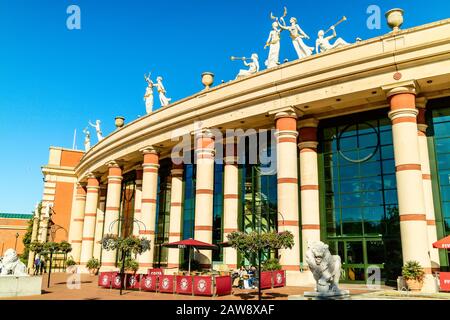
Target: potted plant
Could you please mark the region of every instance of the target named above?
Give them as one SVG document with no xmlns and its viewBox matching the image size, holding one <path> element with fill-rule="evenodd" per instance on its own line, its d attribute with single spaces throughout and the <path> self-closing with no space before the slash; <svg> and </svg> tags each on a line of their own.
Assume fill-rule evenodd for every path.
<svg viewBox="0 0 450 320">
<path fill-rule="evenodd" d="M 125 260 L 125 264 L 124 269 L 127 273 L 131 273 L 134 274 L 138 271 L 139 267 L 139 264 L 135 259 L 131 258 L 126 258 Z M 122 269 L 122 261 L 120 261 L 119 264 L 119 268 Z"/>
<path fill-rule="evenodd" d="M 92 257 L 87 263 L 86 266 L 88 269 L 91 275 L 97 275 L 98 271 L 100 267 L 100 263 L 98 259 Z"/>
<path fill-rule="evenodd" d="M 425 274 L 424 270 L 418 261 L 408 261 L 402 268 L 402 275 L 406 282 L 407 286 L 410 291 L 420 291 L 423 285 L 423 281 Z"/>
<path fill-rule="evenodd" d="M 280 264 L 278 259 L 276 258 L 272 258 L 265 261 L 262 266 L 262 271 L 275 271 L 282 270 L 282 266 Z"/>
</svg>

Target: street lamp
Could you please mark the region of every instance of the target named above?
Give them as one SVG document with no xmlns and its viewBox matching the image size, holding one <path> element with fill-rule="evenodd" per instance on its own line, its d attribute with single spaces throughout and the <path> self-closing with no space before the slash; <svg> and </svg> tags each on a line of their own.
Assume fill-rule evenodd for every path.
<svg viewBox="0 0 450 320">
<path fill-rule="evenodd" d="M 20 235 L 18 234 L 20 233 L 16 233 L 15 238 L 16 238 L 15 241 L 15 245 L 14 249 L 16 252 L 17 245 L 17 241 Z"/>
</svg>

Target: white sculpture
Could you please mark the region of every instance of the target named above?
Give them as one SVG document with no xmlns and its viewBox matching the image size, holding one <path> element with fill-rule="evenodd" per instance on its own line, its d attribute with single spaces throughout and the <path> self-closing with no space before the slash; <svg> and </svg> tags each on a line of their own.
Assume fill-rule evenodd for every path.
<svg viewBox="0 0 450 320">
<path fill-rule="evenodd" d="M 44 215 L 45 218 L 49 218 L 53 209 L 54 204 L 50 202 L 50 203 L 47 204 Z"/>
<path fill-rule="evenodd" d="M 278 19 L 272 23 L 272 29 L 267 40 L 265 47 L 269 46 L 269 52 L 267 60 L 265 62 L 266 67 L 269 68 L 275 67 L 280 64 L 279 63 L 280 40 L 280 36 L 281 30 L 279 27 Z"/>
<path fill-rule="evenodd" d="M 89 121 L 89 125 L 95 128 L 96 130 L 97 138 L 99 143 L 103 138 L 102 133 L 100 125 L 101 125 L 101 121 L 100 120 L 96 120 L 96 122 L 97 123 L 93 124 Z"/>
<path fill-rule="evenodd" d="M 28 276 L 27 271 L 25 264 L 20 261 L 15 250 L 11 248 L 6 250 L 4 255 L 0 264 L 1 273 L 0 274 L 2 276 L 10 275 L 19 276 Z"/>
<path fill-rule="evenodd" d="M 341 273 L 341 258 L 337 255 L 331 255 L 328 245 L 327 245 L 320 241 L 314 241 L 312 242 L 308 242 L 308 246 L 306 256 L 306 261 L 316 281 L 316 291 L 321 293 L 340 292 L 338 286 Z"/>
<path fill-rule="evenodd" d="M 148 76 L 144 74 L 144 78 L 148 85 L 146 89 L 146 91 L 144 95 L 144 99 L 146 108 L 146 112 L 147 114 L 151 113 L 154 105 L 153 87 L 155 86 L 155 85 L 151 79 L 151 77 L 150 79 L 151 73 L 150 72 Z"/>
<path fill-rule="evenodd" d="M 329 41 L 337 36 L 336 32 L 335 27 L 341 23 L 347 20 L 347 19 L 344 15 L 344 17 L 326 31 L 320 30 L 318 33 L 318 38 L 316 41 L 316 52 L 318 53 L 328 51 L 328 50 L 338 48 L 350 44 L 341 38 L 337 38 L 333 45 L 330 44 Z M 330 30 L 334 33 L 330 36 L 325 37 L 325 34 Z"/>
<path fill-rule="evenodd" d="M 241 58 L 245 66 L 249 67 L 249 69 L 248 70 L 242 69 L 239 72 L 237 76 L 237 78 L 254 74 L 258 72 L 260 67 L 259 64 L 259 59 L 257 54 L 255 53 L 253 53 L 250 58 L 252 61 L 248 63 L 246 60 L 248 59 L 244 57 L 242 58 Z"/>
<path fill-rule="evenodd" d="M 85 128 L 83 131 L 84 135 L 85 133 L 85 138 L 84 142 L 85 150 L 86 152 L 90 150 L 91 147 L 90 142 L 90 133 L 88 129 L 89 128 Z"/>
<path fill-rule="evenodd" d="M 281 23 L 279 25 L 283 30 L 287 30 L 290 32 L 290 36 L 292 40 L 293 45 L 297 53 L 299 59 L 306 57 L 311 55 L 315 48 L 307 46 L 303 41 L 302 38 L 310 39 L 308 35 L 303 31 L 297 23 L 297 19 L 295 17 L 291 17 L 290 20 L 291 25 L 287 27 L 283 17 L 280 18 Z"/>
<path fill-rule="evenodd" d="M 171 98 L 167 98 L 166 95 L 166 91 L 164 87 L 162 82 L 163 78 L 160 76 L 157 77 L 157 82 L 155 85 L 159 94 L 159 96 L 160 102 L 162 107 L 169 105 Z"/>
</svg>

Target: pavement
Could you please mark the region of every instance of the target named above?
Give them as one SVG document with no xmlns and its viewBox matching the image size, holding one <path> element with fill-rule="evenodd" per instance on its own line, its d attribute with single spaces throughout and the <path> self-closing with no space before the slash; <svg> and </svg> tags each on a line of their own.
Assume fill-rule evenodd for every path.
<svg viewBox="0 0 450 320">
<path fill-rule="evenodd" d="M 7 298 L 9 300 L 240 300 L 242 301 L 258 299 L 258 290 L 250 290 L 234 288 L 231 295 L 215 297 L 203 297 L 188 295 L 171 294 L 126 290 L 124 290 L 121 296 L 119 290 L 104 288 L 98 286 L 98 276 L 92 276 L 88 274 L 81 274 L 79 288 L 70 288 L 67 284 L 71 274 L 65 273 L 52 273 L 50 288 L 47 287 L 48 274 L 43 275 L 42 288 L 42 294 L 34 296 Z M 350 290 L 350 300 L 422 299 L 450 299 L 450 294 L 422 295 L 414 295 L 407 293 L 398 292 L 390 287 L 382 286 L 376 290 L 367 288 L 365 285 L 347 284 L 341 284 L 339 288 Z M 283 287 L 263 290 L 262 300 L 304 300 L 303 295 L 304 291 L 313 291 L 313 287 Z"/>
</svg>

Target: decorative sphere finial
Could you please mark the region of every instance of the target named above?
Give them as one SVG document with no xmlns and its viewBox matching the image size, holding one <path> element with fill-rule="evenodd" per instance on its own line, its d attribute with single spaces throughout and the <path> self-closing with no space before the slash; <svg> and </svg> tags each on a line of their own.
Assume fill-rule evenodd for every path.
<svg viewBox="0 0 450 320">
<path fill-rule="evenodd" d="M 205 87 L 205 90 L 208 90 L 213 83 L 214 81 L 214 73 L 209 72 L 206 72 L 202 73 L 202 83 Z"/>
</svg>

